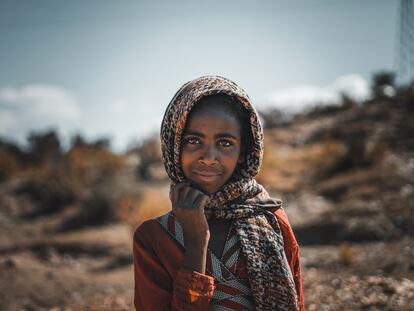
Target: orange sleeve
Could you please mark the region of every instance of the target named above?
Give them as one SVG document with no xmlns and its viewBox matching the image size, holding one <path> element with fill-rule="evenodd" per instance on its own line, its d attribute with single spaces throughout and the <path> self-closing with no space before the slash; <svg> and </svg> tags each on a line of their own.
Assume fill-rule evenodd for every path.
<svg viewBox="0 0 414 311">
<path fill-rule="evenodd" d="M 299 246 L 295 237 L 287 216 L 283 209 L 278 209 L 275 214 L 279 222 L 280 229 L 281 229 L 284 240 L 284 248 L 285 252 L 294 280 L 296 287 L 297 292 L 300 306 L 300 311 L 305 311 L 304 300 L 301 271 L 299 253 Z"/>
<path fill-rule="evenodd" d="M 173 311 L 178 310 L 208 310 L 214 289 L 214 278 L 197 272 L 180 268 L 173 277 L 170 274 L 164 267 L 163 263 L 160 258 L 166 258 L 162 256 L 158 256 L 152 246 L 151 241 L 158 238 L 145 230 L 147 226 L 141 226 L 134 234 L 133 252 L 134 258 L 134 276 L 135 282 L 134 301 L 135 309 L 148 311 L 155 310 L 169 310 Z"/>
</svg>

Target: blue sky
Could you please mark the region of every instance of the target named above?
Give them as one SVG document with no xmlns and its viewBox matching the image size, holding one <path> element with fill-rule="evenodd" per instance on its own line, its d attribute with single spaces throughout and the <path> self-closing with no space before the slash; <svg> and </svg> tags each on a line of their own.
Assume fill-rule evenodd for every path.
<svg viewBox="0 0 414 311">
<path fill-rule="evenodd" d="M 347 0 L 255 1 L 248 0 L 174 1 L 62 1 L 0 1 L 0 135 L 23 142 L 29 130 L 39 130 L 55 127 L 65 139 L 79 131 L 91 139 L 102 136 L 111 136 L 114 149 L 120 151 L 130 143 L 158 131 L 164 109 L 178 88 L 187 81 L 205 74 L 219 74 L 234 80 L 244 88 L 258 107 L 274 104 L 289 105 L 289 99 L 295 97 L 297 107 L 308 104 L 302 97 L 318 99 L 318 95 L 331 100 L 335 90 L 348 89 L 359 96 L 365 96 L 371 75 L 376 71 L 393 68 L 398 0 Z"/>
</svg>

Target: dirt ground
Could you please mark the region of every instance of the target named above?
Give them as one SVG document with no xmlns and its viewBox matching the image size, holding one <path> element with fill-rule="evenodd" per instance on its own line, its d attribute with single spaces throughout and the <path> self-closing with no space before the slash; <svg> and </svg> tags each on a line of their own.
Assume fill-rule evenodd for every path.
<svg viewBox="0 0 414 311">
<path fill-rule="evenodd" d="M 42 217 L 28 221 L 13 216 L 10 212 L 13 204 L 9 200 L 7 208 L 3 208 L 0 217 L 0 310 L 133 310 L 133 273 L 131 249 L 132 228 L 121 223 L 61 233 L 51 233 L 60 220 L 78 208 L 74 206 L 52 216 Z M 414 241 L 410 236 L 395 240 L 354 243 L 349 242 L 327 245 L 305 245 L 301 247 L 301 260 L 306 304 L 307 310 L 414 310 Z M 292 208 L 286 207 L 292 223 L 298 223 L 293 202 Z M 3 195 L 3 204 L 7 201 Z"/>
</svg>

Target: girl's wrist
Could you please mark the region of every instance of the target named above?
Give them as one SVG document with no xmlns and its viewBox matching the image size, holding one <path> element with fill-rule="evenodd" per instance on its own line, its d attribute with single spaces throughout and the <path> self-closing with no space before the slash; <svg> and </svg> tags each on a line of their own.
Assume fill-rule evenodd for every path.
<svg viewBox="0 0 414 311">
<path fill-rule="evenodd" d="M 185 239 L 185 242 L 187 249 L 191 249 L 195 251 L 201 251 L 208 248 L 207 247 L 209 242 L 209 234 L 206 234 L 204 237 L 200 238 Z"/>
<path fill-rule="evenodd" d="M 206 261 L 207 251 L 207 245 L 205 246 L 196 245 L 194 246 L 188 246 L 185 253 L 184 263 L 184 267 L 189 270 L 198 272 L 204 274 L 205 274 Z"/>
</svg>

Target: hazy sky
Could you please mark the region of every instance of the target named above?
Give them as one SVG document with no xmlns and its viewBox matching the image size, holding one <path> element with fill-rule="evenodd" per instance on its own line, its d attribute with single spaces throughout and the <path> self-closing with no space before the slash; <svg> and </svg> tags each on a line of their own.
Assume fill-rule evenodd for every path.
<svg viewBox="0 0 414 311">
<path fill-rule="evenodd" d="M 233 80 L 244 88 L 259 108 L 277 101 L 288 102 L 291 97 L 299 107 L 303 100 L 321 97 L 331 100 L 336 90 L 349 89 L 362 97 L 366 92 L 372 73 L 384 69 L 392 69 L 397 19 L 398 0 L 352 0 L 254 1 L 250 0 L 190 1 L 90 1 L 86 0 L 56 1 L 0 1 L 0 135 L 23 141 L 30 129 L 39 130 L 55 126 L 65 138 L 79 130 L 89 138 L 109 135 L 116 150 L 122 150 L 129 142 L 158 131 L 163 113 L 169 101 L 181 85 L 192 79 L 205 74 L 220 74 Z"/>
</svg>

